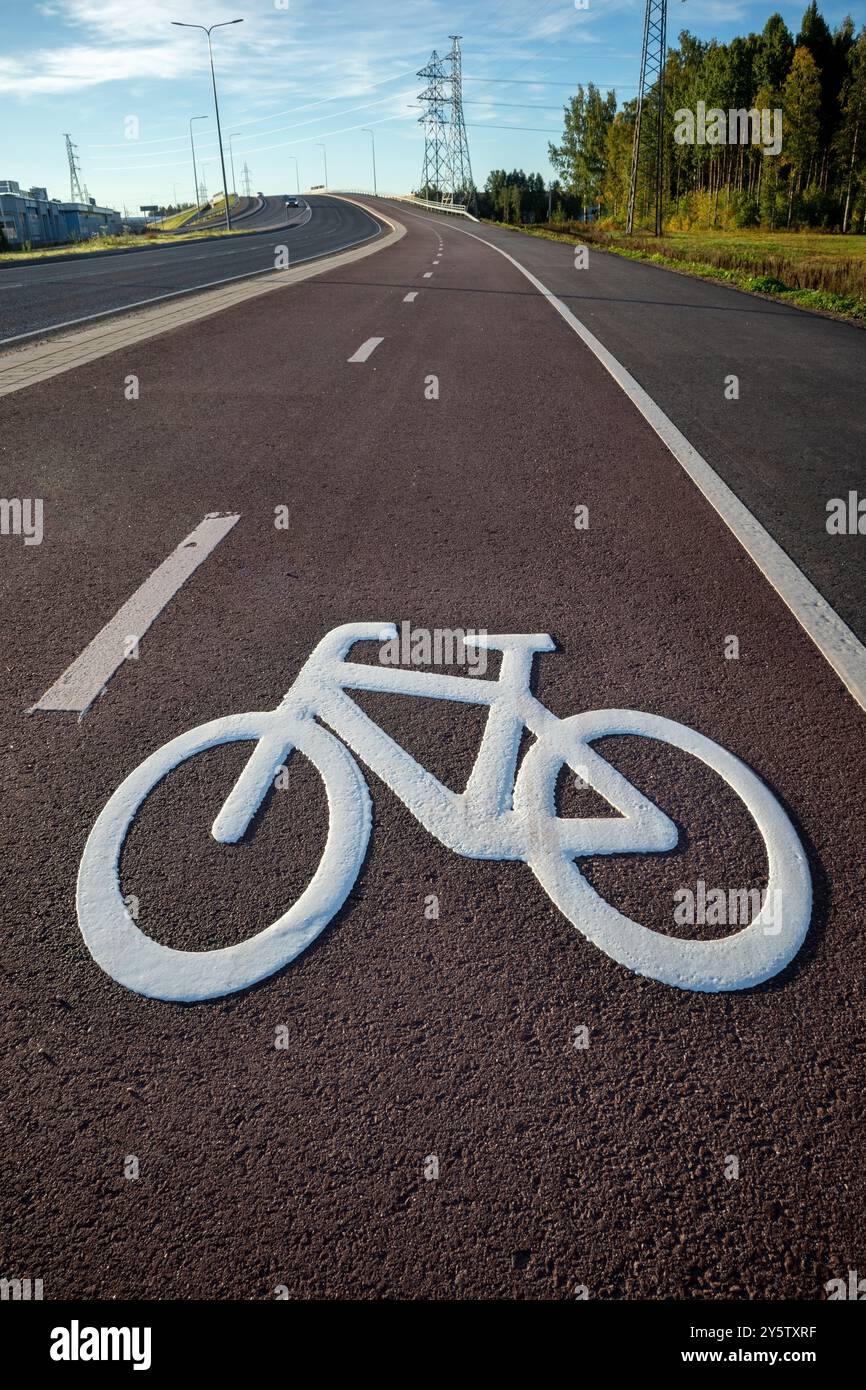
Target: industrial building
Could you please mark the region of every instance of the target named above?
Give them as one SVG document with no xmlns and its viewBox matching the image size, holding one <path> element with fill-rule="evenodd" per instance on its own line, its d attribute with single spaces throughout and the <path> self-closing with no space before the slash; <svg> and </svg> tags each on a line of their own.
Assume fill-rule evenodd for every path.
<svg viewBox="0 0 866 1390">
<path fill-rule="evenodd" d="M 9 247 L 15 249 L 72 243 L 82 241 L 101 233 L 119 233 L 122 229 L 122 216 L 116 210 L 100 207 L 92 197 L 87 202 L 63 202 L 49 197 L 46 189 L 38 187 L 23 191 L 15 180 L 0 180 L 0 221 Z"/>
</svg>

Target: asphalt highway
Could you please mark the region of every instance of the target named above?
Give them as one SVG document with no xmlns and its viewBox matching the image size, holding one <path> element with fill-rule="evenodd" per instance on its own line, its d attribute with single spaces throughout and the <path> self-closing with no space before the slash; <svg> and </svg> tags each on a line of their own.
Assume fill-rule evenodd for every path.
<svg viewBox="0 0 866 1390">
<path fill-rule="evenodd" d="M 358 1298 L 825 1299 L 828 1283 L 864 1266 L 866 1007 L 864 710 L 662 437 L 567 321 L 515 265 L 456 224 L 393 207 L 407 234 L 383 251 L 4 396 L 0 454 L 6 496 L 45 500 L 42 544 L 0 536 L 4 639 L 0 824 L 5 1007 L 0 1022 L 5 1169 L 0 1201 L 3 1271 L 43 1278 L 46 1298 Z M 144 996 L 101 969 L 85 946 L 76 916 L 75 881 L 92 826 L 126 776 L 175 737 L 222 716 L 275 709 L 324 635 L 353 622 L 552 636 L 556 648 L 536 657 L 532 692 L 558 718 L 596 710 L 635 711 L 688 726 L 742 760 L 783 810 L 802 846 L 814 893 L 806 939 L 786 968 L 755 988 L 695 993 L 634 972 L 589 940 L 591 914 L 572 923 L 518 858 L 464 858 L 424 828 L 393 789 L 396 763 L 361 768 L 373 802 L 370 847 L 343 906 L 306 950 L 250 987 L 192 1004 Z M 796 535 L 807 577 L 827 580 L 862 633 L 862 602 L 824 558 L 820 486 L 862 479 L 851 393 L 864 339 L 846 327 L 605 258 L 582 289 L 559 284 L 674 420 L 782 534 Z M 210 829 L 254 746 L 203 739 L 203 749 L 159 782 L 133 820 L 120 855 L 121 886 L 143 934 L 179 952 L 204 952 L 246 941 L 277 919 L 308 886 L 334 823 L 361 825 L 360 795 L 327 799 L 313 763 L 296 754 L 237 843 L 217 843 Z M 722 775 L 669 742 L 620 733 L 603 738 L 597 751 L 676 826 L 675 849 L 581 856 L 580 871 L 603 899 L 659 936 L 713 940 L 739 927 L 673 919 L 683 889 L 762 890 L 774 870 L 753 817 Z M 238 517 L 173 595 L 84 715 L 32 709 L 132 596 L 211 513 Z M 486 723 L 481 706 L 373 690 L 356 703 L 448 789 L 465 789 Z M 611 804 L 566 774 L 555 796 L 560 815 L 603 825 Z M 546 284 L 560 250 L 499 234 Z M 808 357 L 838 415 L 824 414 L 797 361 Z M 741 376 L 740 402 L 721 403 L 726 368 Z M 379 676 L 380 642 L 351 653 Z M 453 656 L 423 669 L 466 676 Z M 827 474 L 811 469 L 819 429 Z M 496 651 L 478 685 L 501 671 Z"/>
<path fill-rule="evenodd" d="M 0 347 L 96 316 L 101 316 L 241 277 L 261 273 L 273 267 L 277 247 L 287 246 L 290 264 L 298 264 L 360 243 L 378 234 L 379 227 L 372 216 L 353 204 L 312 194 L 301 209 L 289 211 L 288 226 L 284 198 L 269 197 L 240 218 L 237 230 L 262 233 L 238 238 L 199 240 L 152 250 L 42 262 L 26 267 L 0 266 Z"/>
<path fill-rule="evenodd" d="M 299 209 L 286 209 L 286 200 L 296 194 L 241 197 L 231 210 L 232 227 L 241 230 L 277 230 L 293 223 L 310 205 L 310 199 L 298 195 Z M 212 215 L 195 219 L 188 229 L 224 225 L 224 214 L 217 216 Z M 184 228 L 178 228 L 178 234 L 183 235 Z"/>
</svg>

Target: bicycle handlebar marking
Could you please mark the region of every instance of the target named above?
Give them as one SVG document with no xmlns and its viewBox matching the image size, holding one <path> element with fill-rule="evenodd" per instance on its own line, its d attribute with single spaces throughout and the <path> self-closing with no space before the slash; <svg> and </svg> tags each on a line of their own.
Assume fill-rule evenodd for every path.
<svg viewBox="0 0 866 1390">
<path fill-rule="evenodd" d="M 346 659 L 356 641 L 384 641 L 397 633 L 393 624 L 344 624 L 323 637 L 276 709 L 221 718 L 180 735 L 149 756 L 110 797 L 87 840 L 79 871 L 77 897 L 79 926 L 93 958 L 115 980 L 138 993 L 165 1000 L 190 1001 L 214 998 L 248 987 L 291 962 L 318 936 L 345 901 L 362 867 L 372 826 L 371 797 L 356 757 L 389 786 L 421 824 L 447 847 L 465 858 L 523 860 L 569 921 L 612 959 L 643 976 L 680 988 L 710 992 L 749 988 L 777 974 L 798 953 L 811 917 L 811 880 L 804 852 L 789 818 L 767 787 L 736 756 L 692 729 L 659 716 L 628 710 L 595 710 L 560 720 L 531 694 L 530 675 L 535 654 L 555 649 L 548 634 L 485 637 L 486 646 L 503 652 L 499 677 L 489 680 L 354 663 Z M 329 815 L 328 837 L 320 864 L 298 901 L 272 925 L 232 947 L 200 952 L 172 949 L 145 935 L 127 913 L 118 877 L 125 836 L 147 796 L 175 767 L 208 748 L 240 739 L 257 744 L 211 827 L 214 838 L 225 844 L 241 840 L 280 768 L 296 748 L 313 763 L 325 783 Z M 626 917 L 597 894 L 574 863 L 582 855 L 666 852 L 676 847 L 679 833 L 671 820 L 590 746 L 609 734 L 627 734 L 664 741 L 696 757 L 720 775 L 745 803 L 763 836 L 769 864 L 765 905 L 750 924 L 724 938 L 704 942 L 665 936 Z M 489 705 L 485 731 L 465 792 L 454 794 L 418 763 L 351 699 L 350 689 Z M 555 810 L 555 782 L 565 764 L 621 814 L 617 817 L 560 817 Z M 536 738 L 516 773 L 518 750 L 525 729 Z M 782 903 L 781 922 L 769 905 Z"/>
</svg>

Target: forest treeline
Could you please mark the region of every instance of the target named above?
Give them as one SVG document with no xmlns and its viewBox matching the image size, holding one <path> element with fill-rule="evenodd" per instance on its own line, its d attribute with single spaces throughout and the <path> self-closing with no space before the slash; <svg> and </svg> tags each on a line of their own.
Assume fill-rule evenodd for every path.
<svg viewBox="0 0 866 1390">
<path fill-rule="evenodd" d="M 683 30 L 677 48 L 669 48 L 665 68 L 664 225 L 673 230 L 707 227 L 813 228 L 864 233 L 866 229 L 866 25 L 858 33 L 850 16 L 832 31 L 812 0 L 795 36 L 777 12 L 769 18 L 762 32 L 723 43 L 702 41 Z M 550 192 L 541 175 L 493 169 L 478 196 L 481 214 L 509 222 L 547 220 L 549 207 L 554 220 L 597 217 L 622 226 L 627 214 L 636 99 L 619 106 L 614 90 L 603 94 L 593 83 L 579 88 L 564 110 L 564 131 L 559 143 L 549 145 L 549 157 L 558 177 Z M 696 111 L 700 102 L 709 110 L 781 112 L 782 138 L 778 154 L 753 143 L 678 143 L 678 111 Z M 654 139 L 643 140 L 636 206 L 636 226 L 651 220 L 655 172 Z M 655 131 L 658 89 L 644 106 L 645 131 Z"/>
</svg>

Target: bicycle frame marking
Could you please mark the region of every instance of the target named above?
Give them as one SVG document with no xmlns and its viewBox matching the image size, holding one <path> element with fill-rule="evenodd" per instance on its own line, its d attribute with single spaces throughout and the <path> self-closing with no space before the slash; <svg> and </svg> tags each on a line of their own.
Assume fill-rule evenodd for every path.
<svg viewBox="0 0 866 1390">
<path fill-rule="evenodd" d="M 502 668 L 496 681 L 360 664 L 345 660 L 343 652 L 322 652 L 327 637 L 304 667 L 274 714 L 274 737 L 263 740 L 235 785 L 213 827 L 214 838 L 226 844 L 241 839 L 285 758 L 287 741 L 280 718 L 281 711 L 290 711 L 293 717 L 318 717 L 401 799 L 420 823 L 449 849 L 467 858 L 527 860 L 531 848 L 525 815 L 512 807 L 519 747 L 524 727 L 537 738 L 553 731 L 562 722 L 532 695 L 529 684 L 534 653 L 556 649 L 546 633 L 522 637 L 486 636 L 485 647 L 503 652 Z M 463 794 L 448 789 L 397 743 L 346 694 L 347 690 L 395 694 L 489 706 L 490 712 L 475 763 Z M 607 789 L 601 794 L 629 821 L 655 825 L 655 835 L 647 845 L 639 837 L 621 846 L 640 853 L 676 845 L 676 829 L 668 819 L 598 755 L 587 749 L 581 757 L 594 763 Z M 610 818 L 582 819 L 574 841 L 575 851 L 588 852 L 587 826 L 598 834 L 608 827 Z M 376 631 L 376 636 L 391 637 L 391 628 Z"/>
<path fill-rule="evenodd" d="M 629 710 L 590 711 L 560 720 L 530 692 L 530 675 L 535 653 L 555 650 L 547 634 L 475 638 L 503 655 L 500 672 L 494 681 L 347 661 L 348 651 L 356 641 L 387 640 L 397 633 L 392 625 L 365 623 L 337 627 L 320 641 L 277 709 L 216 720 L 173 739 L 128 776 L 102 810 L 85 848 L 79 875 L 78 910 L 82 934 L 96 960 L 126 987 L 163 999 L 206 999 L 246 987 L 292 961 L 320 933 L 345 901 L 361 869 L 372 825 L 371 798 L 356 757 L 385 781 L 418 821 L 445 846 L 465 858 L 524 860 L 568 920 L 613 959 L 642 975 L 682 988 L 709 991 L 747 988 L 777 973 L 797 953 L 811 915 L 811 882 L 802 847 L 782 807 L 752 772 L 728 751 L 696 732 L 662 717 Z M 322 861 L 300 899 L 271 926 L 232 947 L 206 952 L 175 951 L 144 935 L 124 910 L 118 869 L 123 843 L 138 810 L 155 785 L 179 764 L 209 747 L 241 739 L 257 744 L 214 822 L 212 833 L 221 844 L 240 841 L 284 762 L 295 747 L 312 761 L 325 782 L 329 812 L 328 839 Z M 606 903 L 579 872 L 574 859 L 591 854 L 656 853 L 676 847 L 676 825 L 589 745 L 597 739 L 617 732 L 659 739 L 696 756 L 723 777 L 747 805 L 764 838 L 769 864 L 767 900 L 780 893 L 786 912 L 780 929 L 764 909 L 748 926 L 719 941 L 686 941 L 649 930 Z M 489 714 L 472 771 L 462 794 L 449 790 L 384 731 L 348 694 L 348 690 L 397 694 L 489 706 Z M 555 812 L 555 778 L 566 763 L 621 814 L 617 817 L 561 817 Z M 517 770 L 518 751 L 524 728 L 536 739 Z"/>
</svg>

